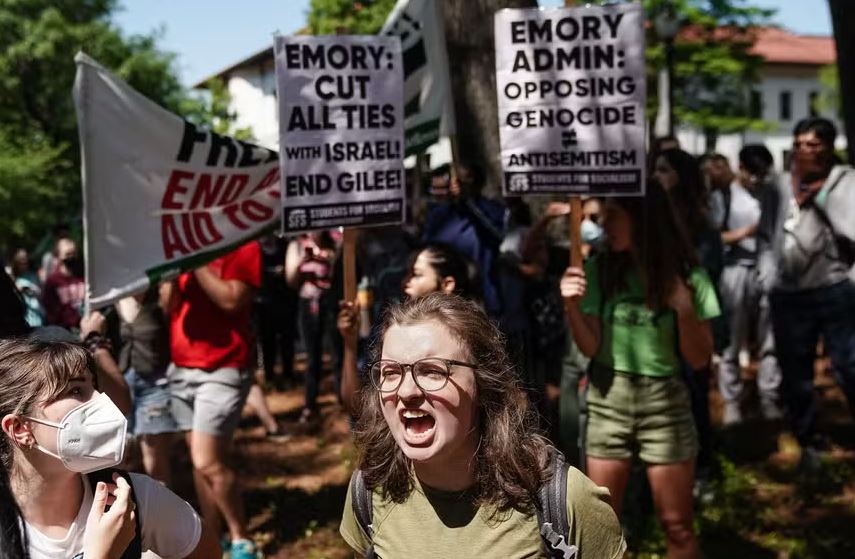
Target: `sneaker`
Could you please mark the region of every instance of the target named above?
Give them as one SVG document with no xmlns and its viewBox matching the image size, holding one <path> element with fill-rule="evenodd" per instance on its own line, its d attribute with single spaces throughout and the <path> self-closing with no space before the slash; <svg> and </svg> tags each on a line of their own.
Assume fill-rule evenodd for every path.
<svg viewBox="0 0 855 559">
<path fill-rule="evenodd" d="M 256 545 L 251 540 L 243 539 L 238 540 L 232 540 L 230 548 L 230 559 L 256 559 L 257 555 Z"/>
<path fill-rule="evenodd" d="M 272 442 L 281 443 L 289 441 L 293 436 L 285 431 L 287 430 L 280 426 L 274 431 L 270 431 L 265 428 L 265 440 Z"/>
<path fill-rule="evenodd" d="M 738 404 L 734 403 L 725 403 L 722 421 L 724 427 L 731 426 L 742 423 L 742 414 Z"/>
</svg>

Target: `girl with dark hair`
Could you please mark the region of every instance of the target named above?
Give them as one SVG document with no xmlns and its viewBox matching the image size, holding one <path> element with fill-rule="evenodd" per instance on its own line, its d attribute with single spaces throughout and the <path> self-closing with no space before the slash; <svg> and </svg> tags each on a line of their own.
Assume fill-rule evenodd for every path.
<svg viewBox="0 0 855 559">
<path fill-rule="evenodd" d="M 428 243 L 413 253 L 410 265 L 410 272 L 405 281 L 403 291 L 410 298 L 415 298 L 426 294 L 440 291 L 446 293 L 453 293 L 469 299 L 475 299 L 477 283 L 475 276 L 477 272 L 474 268 L 474 264 L 448 245 L 441 243 Z"/>
<path fill-rule="evenodd" d="M 675 219 L 666 194 L 658 183 L 650 182 L 644 198 L 611 198 L 605 205 L 604 220 L 607 242 L 604 252 L 589 260 L 584 269 L 568 268 L 560 285 L 574 339 L 583 353 L 592 359 L 587 397 L 588 419 L 586 438 L 587 472 L 595 483 L 609 487 L 619 515 L 635 451 L 645 464 L 655 503 L 666 535 L 669 557 L 700 557 L 693 526 L 692 491 L 698 442 L 686 387 L 680 377 L 681 359 L 694 369 L 705 367 L 711 357 L 713 342 L 708 320 L 720 313 L 712 284 L 706 272 L 698 266 L 694 251 Z"/>
<path fill-rule="evenodd" d="M 535 430 L 536 418 L 511 366 L 501 334 L 478 305 L 457 296 L 433 293 L 390 308 L 383 320 L 368 383 L 362 390 L 361 412 L 355 435 L 360 470 L 373 506 L 371 530 L 363 531 L 352 504 L 363 495 L 349 491 L 341 525 L 342 537 L 361 555 L 372 551 L 381 557 L 405 557 L 418 548 L 420 557 L 530 557 L 543 556 L 535 509 L 542 506 L 537 493 L 552 473 L 549 446 Z M 581 557 L 622 557 L 625 546 L 616 516 L 608 504 L 608 493 L 571 467 L 567 479 L 566 509 L 570 525 L 566 545 L 583 551 Z"/>
</svg>

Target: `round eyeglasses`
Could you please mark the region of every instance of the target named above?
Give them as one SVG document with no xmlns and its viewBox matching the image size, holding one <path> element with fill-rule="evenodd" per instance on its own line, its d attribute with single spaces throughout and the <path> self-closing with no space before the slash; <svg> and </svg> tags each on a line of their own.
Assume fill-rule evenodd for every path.
<svg viewBox="0 0 855 559">
<path fill-rule="evenodd" d="M 373 386 L 382 393 L 396 392 L 402 384 L 407 368 L 411 371 L 415 384 L 423 391 L 428 392 L 437 391 L 445 387 L 451 374 L 451 367 L 457 365 L 475 369 L 476 365 L 455 360 L 432 357 L 428 357 L 409 364 L 400 363 L 393 360 L 382 360 L 372 363 L 369 370 L 369 375 Z"/>
</svg>

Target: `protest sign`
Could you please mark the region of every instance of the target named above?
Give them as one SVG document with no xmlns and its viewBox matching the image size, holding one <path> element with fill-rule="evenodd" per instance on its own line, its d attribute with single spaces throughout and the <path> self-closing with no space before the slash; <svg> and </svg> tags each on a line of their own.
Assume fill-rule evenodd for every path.
<svg viewBox="0 0 855 559">
<path fill-rule="evenodd" d="M 423 151 L 442 137 L 454 134 L 454 114 L 444 30 L 439 3 L 435 0 L 398 0 L 380 32 L 381 35 L 394 35 L 400 37 L 403 51 L 405 134 L 405 155 L 409 156 Z"/>
<path fill-rule="evenodd" d="M 124 296 L 145 290 L 150 284 L 201 265 L 261 234 L 278 222 L 280 205 L 278 154 L 270 150 L 203 130 L 153 103 L 81 52 L 76 56 L 77 70 L 74 93 L 81 142 L 88 301 L 95 308 L 111 303 Z"/>
<path fill-rule="evenodd" d="M 645 104 L 646 96 L 643 13 L 640 3 L 575 8 L 500 10 L 494 17 L 501 152 L 505 193 L 509 195 L 558 193 L 604 195 L 638 195 L 644 192 L 645 158 Z"/>
<path fill-rule="evenodd" d="M 274 40 L 280 117 L 280 158 L 283 171 L 281 180 L 284 232 L 295 232 L 343 226 L 348 227 L 399 223 L 403 220 L 405 199 L 403 116 L 403 77 L 400 41 L 398 37 L 373 36 L 279 37 Z"/>
</svg>

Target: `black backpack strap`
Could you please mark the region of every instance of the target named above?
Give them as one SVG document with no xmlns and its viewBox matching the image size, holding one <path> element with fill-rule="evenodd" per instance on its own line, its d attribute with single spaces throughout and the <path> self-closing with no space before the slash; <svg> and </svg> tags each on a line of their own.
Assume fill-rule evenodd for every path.
<svg viewBox="0 0 855 559">
<path fill-rule="evenodd" d="M 352 473 L 350 484 L 350 490 L 352 506 L 353 511 L 358 523 L 362 530 L 368 537 L 373 539 L 373 531 L 372 522 L 373 512 L 372 493 L 365 484 L 363 471 L 358 469 Z M 365 554 L 365 559 L 372 559 L 375 557 L 372 545 Z"/>
<path fill-rule="evenodd" d="M 724 212 L 722 220 L 719 226 L 719 230 L 723 232 L 728 230 L 729 225 L 728 224 L 731 211 L 732 193 L 729 185 L 721 189 L 724 208 Z"/>
<path fill-rule="evenodd" d="M 142 522 L 139 504 L 136 498 L 134 487 L 128 472 L 117 468 L 107 468 L 86 474 L 92 490 L 94 492 L 98 482 L 113 484 L 113 473 L 116 473 L 127 481 L 130 487 L 130 498 L 136 509 L 136 527 L 134 537 L 122 555 L 120 559 L 140 559 L 142 555 Z M 109 510 L 110 504 L 104 509 Z"/>
<path fill-rule="evenodd" d="M 574 545 L 569 544 L 569 521 L 567 513 L 567 488 L 568 466 L 563 455 L 556 449 L 550 447 L 551 477 L 539 488 L 539 507 L 537 507 L 537 515 L 542 542 L 550 559 L 575 559 L 578 555 L 578 548 Z"/>
</svg>

